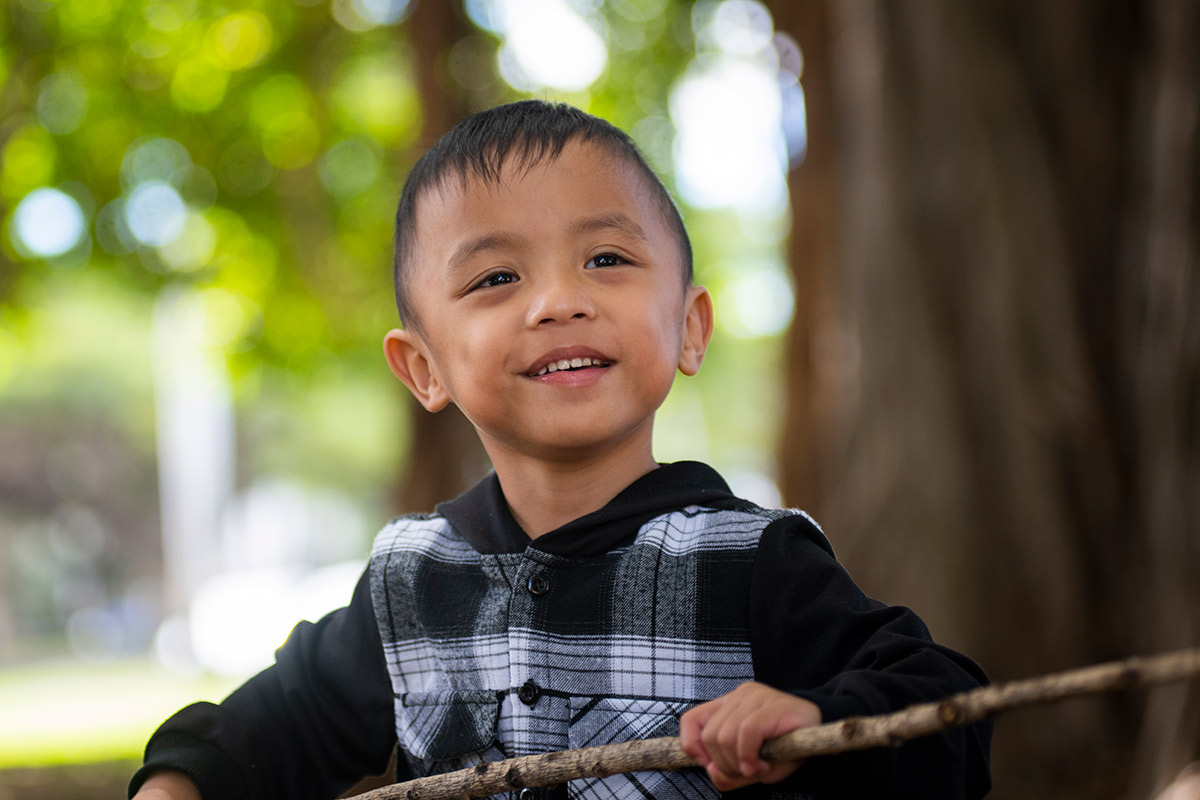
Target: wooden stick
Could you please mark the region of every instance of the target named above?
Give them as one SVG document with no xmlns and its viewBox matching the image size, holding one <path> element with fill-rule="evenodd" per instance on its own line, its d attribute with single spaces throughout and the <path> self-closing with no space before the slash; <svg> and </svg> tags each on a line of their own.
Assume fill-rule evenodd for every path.
<svg viewBox="0 0 1200 800">
<path fill-rule="evenodd" d="M 1146 657 L 1137 657 L 1044 676 L 983 687 L 936 702 L 916 705 L 894 713 L 868 717 L 855 717 L 791 732 L 766 743 L 761 751 L 765 760 L 792 760 L 884 746 L 897 746 L 909 740 L 980 721 L 997 713 L 1086 695 L 1186 680 L 1200 676 L 1200 648 Z M 676 737 L 663 737 L 516 758 L 480 764 L 476 767 L 395 784 L 355 796 L 350 800 L 453 800 L 482 797 L 528 787 L 552 786 L 574 779 L 648 770 L 677 770 L 697 764 L 683 752 Z"/>
</svg>

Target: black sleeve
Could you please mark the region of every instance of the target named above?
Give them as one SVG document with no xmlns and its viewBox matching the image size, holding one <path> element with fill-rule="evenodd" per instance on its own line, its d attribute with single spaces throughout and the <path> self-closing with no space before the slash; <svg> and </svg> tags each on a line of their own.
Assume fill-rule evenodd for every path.
<svg viewBox="0 0 1200 800">
<path fill-rule="evenodd" d="M 802 696 L 818 705 L 826 722 L 853 716 L 888 713 L 915 704 L 933 701 L 988 683 L 983 671 L 965 656 L 933 643 L 923 622 L 908 608 L 886 606 L 865 596 L 837 561 L 825 537 L 808 518 L 797 515 L 773 522 L 763 534 L 752 577 L 752 644 L 756 677 L 764 683 Z M 787 781 L 786 789 L 842 798 L 932 798 L 951 800 L 983 797 L 990 788 L 989 755 L 991 723 L 985 722 L 916 740 L 895 748 L 883 748 L 809 760 Z"/>
<path fill-rule="evenodd" d="M 129 788 L 131 798 L 153 771 L 170 769 L 185 773 L 197 784 L 206 800 L 333 798 L 365 776 L 383 773 L 396 743 L 392 691 L 371 600 L 368 574 L 363 574 L 348 607 L 330 613 L 316 623 L 300 622 L 276 654 L 276 663 L 250 679 L 219 705 L 199 703 L 186 707 L 167 720 L 149 739 L 142 768 L 134 775 Z"/>
</svg>

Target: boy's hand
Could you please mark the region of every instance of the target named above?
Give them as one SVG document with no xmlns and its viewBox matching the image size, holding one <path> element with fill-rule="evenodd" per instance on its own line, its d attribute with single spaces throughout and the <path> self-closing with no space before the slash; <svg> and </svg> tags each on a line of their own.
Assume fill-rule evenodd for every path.
<svg viewBox="0 0 1200 800">
<path fill-rule="evenodd" d="M 760 758 L 759 752 L 764 742 L 799 728 L 817 725 L 822 721 L 819 708 L 809 701 L 756 682 L 747 682 L 728 694 L 688 710 L 680 718 L 681 749 L 706 769 L 716 788 L 724 792 L 755 783 L 777 783 L 790 775 L 803 762 L 795 761 L 768 763 Z"/>
<path fill-rule="evenodd" d="M 181 773 L 169 770 L 152 773 L 143 784 L 132 800 L 201 800 L 201 796 L 197 788 L 190 778 Z"/>
</svg>

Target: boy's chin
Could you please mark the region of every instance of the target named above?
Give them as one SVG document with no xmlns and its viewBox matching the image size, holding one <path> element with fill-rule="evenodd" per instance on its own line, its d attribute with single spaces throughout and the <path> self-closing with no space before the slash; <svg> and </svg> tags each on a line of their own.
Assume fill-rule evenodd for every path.
<svg viewBox="0 0 1200 800">
<path fill-rule="evenodd" d="M 651 441 L 649 425 L 644 433 L 639 431 L 634 434 L 615 435 L 611 432 L 600 432 L 586 426 L 568 427 L 555 430 L 548 428 L 540 431 L 534 436 L 522 437 L 514 444 L 506 445 L 497 439 L 480 432 L 485 448 L 494 461 L 515 458 L 543 462 L 547 464 L 575 464 L 593 462 L 608 457 L 625 458 L 644 449 L 649 452 Z"/>
</svg>

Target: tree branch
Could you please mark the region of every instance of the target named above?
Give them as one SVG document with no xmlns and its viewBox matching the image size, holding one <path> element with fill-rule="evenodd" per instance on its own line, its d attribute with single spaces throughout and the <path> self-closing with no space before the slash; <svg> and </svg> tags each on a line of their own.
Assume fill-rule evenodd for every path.
<svg viewBox="0 0 1200 800">
<path fill-rule="evenodd" d="M 765 760 L 792 760 L 884 746 L 897 746 L 909 740 L 980 721 L 997 713 L 1087 695 L 1186 680 L 1200 676 L 1200 648 L 1146 657 L 1137 657 L 1054 674 L 985 687 L 936 702 L 912 706 L 899 712 L 869 717 L 855 717 L 792 732 L 766 743 L 761 752 Z M 528 787 L 552 786 L 568 780 L 647 770 L 677 770 L 697 764 L 681 750 L 675 736 L 535 755 L 480 764 L 476 767 L 396 784 L 355 796 L 352 800 L 457 800 L 461 798 L 477 798 Z"/>
</svg>

